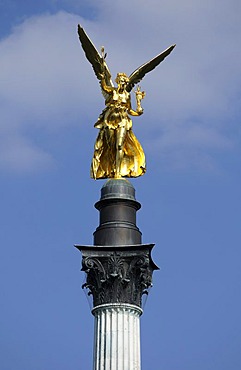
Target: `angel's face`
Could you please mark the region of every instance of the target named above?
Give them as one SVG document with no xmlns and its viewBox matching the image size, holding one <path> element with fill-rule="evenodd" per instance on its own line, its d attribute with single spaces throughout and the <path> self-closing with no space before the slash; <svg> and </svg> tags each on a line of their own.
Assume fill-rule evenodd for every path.
<svg viewBox="0 0 241 370">
<path fill-rule="evenodd" d="M 124 88 L 127 84 L 129 80 L 127 76 L 128 75 L 126 75 L 123 73 L 118 73 L 116 79 L 117 80 L 115 80 L 119 87 Z"/>
</svg>

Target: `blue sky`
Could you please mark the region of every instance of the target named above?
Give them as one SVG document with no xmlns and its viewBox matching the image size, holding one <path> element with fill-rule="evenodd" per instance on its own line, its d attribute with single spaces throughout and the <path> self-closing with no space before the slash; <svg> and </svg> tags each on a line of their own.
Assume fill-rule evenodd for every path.
<svg viewBox="0 0 241 370">
<path fill-rule="evenodd" d="M 128 73 L 172 44 L 178 45 L 168 59 L 143 80 L 141 86 L 147 93 L 143 103 L 144 115 L 133 120 L 134 132 L 144 147 L 147 159 L 147 173 L 141 178 L 132 181 L 142 208 L 138 213 L 138 224 L 143 234 L 143 243 L 156 243 L 152 258 L 162 269 L 154 274 L 154 286 L 147 301 L 142 319 L 142 369 L 147 370 L 153 368 L 169 370 L 240 370 L 241 366 L 241 271 L 240 231 L 241 211 L 241 153 L 240 104 L 241 96 L 240 1 L 159 1 L 88 1 L 47 0 L 39 2 L 4 0 L 0 2 L 0 166 L 1 186 L 0 273 L 1 295 L 0 370 L 59 370 L 90 369 L 92 364 L 93 320 L 86 298 L 81 289 L 84 277 L 80 270 L 81 255 L 73 248 L 73 244 L 92 244 L 92 234 L 98 224 L 98 214 L 93 205 L 99 198 L 102 182 L 89 179 L 89 167 L 97 130 L 92 127 L 104 105 L 96 78 L 80 47 L 76 31 L 77 23 L 82 24 L 98 48 L 104 45 L 108 55 L 108 64 L 114 76 L 119 70 Z"/>
</svg>

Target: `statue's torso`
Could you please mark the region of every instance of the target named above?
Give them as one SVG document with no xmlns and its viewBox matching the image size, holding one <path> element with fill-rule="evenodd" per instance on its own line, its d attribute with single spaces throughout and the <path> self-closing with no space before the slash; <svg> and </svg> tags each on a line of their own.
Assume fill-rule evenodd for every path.
<svg viewBox="0 0 241 370">
<path fill-rule="evenodd" d="M 114 89 L 113 94 L 111 101 L 114 103 L 125 104 L 123 105 L 127 104 L 127 103 L 129 99 L 129 93 L 126 91 L 125 90 L 122 92 L 121 93 L 115 90 Z"/>
<path fill-rule="evenodd" d="M 115 129 L 119 127 L 124 126 L 129 130 L 131 128 L 132 124 L 127 112 L 129 108 L 129 104 L 130 96 L 128 92 L 124 90 L 120 92 L 116 89 L 115 88 L 112 92 L 111 96 L 109 98 L 106 102 L 106 107 L 102 113 L 103 115 L 105 125 L 106 125 L 110 128 Z"/>
</svg>

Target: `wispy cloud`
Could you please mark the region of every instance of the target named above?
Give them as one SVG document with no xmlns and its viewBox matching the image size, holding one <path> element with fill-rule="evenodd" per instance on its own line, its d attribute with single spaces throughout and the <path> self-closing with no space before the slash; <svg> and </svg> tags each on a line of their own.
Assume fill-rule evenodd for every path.
<svg viewBox="0 0 241 370">
<path fill-rule="evenodd" d="M 37 147 L 30 141 L 18 134 L 11 133 L 10 135 L 5 135 L 4 140 L 0 140 L 0 168 L 10 172 L 14 171 L 19 173 L 26 172 L 38 172 L 44 169 L 48 168 L 52 168 L 55 164 L 53 158 L 49 154 L 45 152 L 40 148 Z"/>
<path fill-rule="evenodd" d="M 45 131 L 57 129 L 63 126 L 71 125 L 74 115 L 78 109 L 78 104 L 81 100 L 77 92 L 81 87 L 81 83 L 78 77 L 80 73 L 80 67 L 77 71 L 77 55 L 78 50 L 75 44 L 75 29 L 78 18 L 63 12 L 53 16 L 46 15 L 29 19 L 14 29 L 12 34 L 0 42 L 0 73 L 1 84 L 0 88 L 1 132 L 0 150 L 1 154 L 0 167 L 4 168 L 25 170 L 48 167 L 52 162 L 51 153 L 47 153 L 31 141 L 31 135 L 26 136 L 26 132 L 30 129 L 34 136 L 34 128 L 41 128 Z"/>
<path fill-rule="evenodd" d="M 91 127 L 104 104 L 93 72 L 80 47 L 76 33 L 76 26 L 80 21 L 86 28 L 88 33 L 98 48 L 104 43 L 108 53 L 108 63 L 114 74 L 119 71 L 130 73 L 138 66 L 164 49 L 172 43 L 177 43 L 177 47 L 168 59 L 142 82 L 142 88 L 148 93 L 143 103 L 145 114 L 141 117 L 143 132 L 151 131 L 155 132 L 155 138 L 148 134 L 145 140 L 152 139 L 152 148 L 160 152 L 182 152 L 186 147 L 198 157 L 194 164 L 189 157 L 184 160 L 198 167 L 202 161 L 198 153 L 202 153 L 202 157 L 211 158 L 210 150 L 231 150 L 234 144 L 227 127 L 240 112 L 238 103 L 241 79 L 240 67 L 241 53 L 238 47 L 241 24 L 238 16 L 241 5 L 236 0 L 229 3 L 221 2 L 217 10 L 216 1 L 192 2 L 187 0 L 181 3 L 172 1 L 161 3 L 155 0 L 148 2 L 135 0 L 130 4 L 126 0 L 111 2 L 103 0 L 99 3 L 99 18 L 93 21 L 87 21 L 76 15 L 63 12 L 53 15 L 44 15 L 30 18 L 12 31 L 11 35 L 0 41 L 0 89 L 1 133 L 0 150 L 1 156 L 0 167 L 27 170 L 35 169 L 36 165 L 43 168 L 53 163 L 52 152 L 47 153 L 31 139 L 35 128 L 41 129 L 45 132 L 68 128 L 88 118 Z"/>
</svg>

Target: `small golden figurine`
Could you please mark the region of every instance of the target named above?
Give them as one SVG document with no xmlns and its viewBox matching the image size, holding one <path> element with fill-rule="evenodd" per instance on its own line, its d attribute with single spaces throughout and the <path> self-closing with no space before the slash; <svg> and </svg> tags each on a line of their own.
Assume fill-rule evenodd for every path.
<svg viewBox="0 0 241 370">
<path fill-rule="evenodd" d="M 134 85 L 138 84 L 145 75 L 152 70 L 168 56 L 176 45 L 173 45 L 151 60 L 138 68 L 129 77 L 124 73 L 118 73 L 115 81 L 118 87 L 115 87 L 111 79 L 111 75 L 105 60 L 106 56 L 103 46 L 100 55 L 82 27 L 78 24 L 78 33 L 81 44 L 87 58 L 91 64 L 100 83 L 106 106 L 100 115 L 94 126 L 100 130 L 96 140 L 94 148 L 94 153 L 91 166 L 91 177 L 95 179 L 130 177 L 137 177 L 142 175 L 146 172 L 145 159 L 145 155 L 141 145 L 135 136 L 132 130 L 132 121 L 130 116 L 139 116 L 144 112 L 140 102 L 145 96 L 145 92 L 141 91 L 139 85 L 135 91 L 136 97 L 136 110 L 132 109 L 130 97 L 130 93 Z"/>
</svg>

